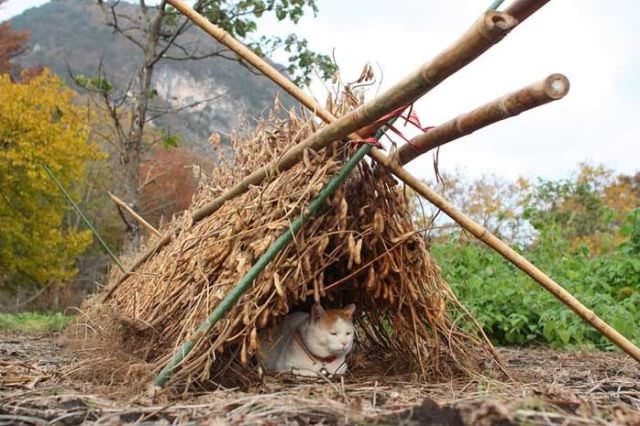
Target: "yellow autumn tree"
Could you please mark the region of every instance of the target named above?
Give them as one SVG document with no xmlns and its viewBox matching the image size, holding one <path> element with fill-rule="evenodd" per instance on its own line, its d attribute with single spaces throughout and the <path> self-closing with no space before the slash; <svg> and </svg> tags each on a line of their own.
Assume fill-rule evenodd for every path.
<svg viewBox="0 0 640 426">
<path fill-rule="evenodd" d="M 7 75 L 0 75 L 0 287 L 10 287 L 25 284 L 37 284 L 41 285 L 68 280 L 77 273 L 75 261 L 91 242 L 90 232 L 75 229 L 70 224 L 66 202 L 49 178 L 43 168 L 46 163 L 72 193 L 84 176 L 85 163 L 100 156 L 98 150 L 88 142 L 89 125 L 86 111 L 73 103 L 74 92 L 65 86 L 60 79 L 45 70 L 42 74 L 23 82 L 13 83 Z"/>
</svg>

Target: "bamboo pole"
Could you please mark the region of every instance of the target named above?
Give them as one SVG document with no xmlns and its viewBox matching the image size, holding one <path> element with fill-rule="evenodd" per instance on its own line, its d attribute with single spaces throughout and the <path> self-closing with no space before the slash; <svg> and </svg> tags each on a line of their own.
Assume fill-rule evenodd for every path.
<svg viewBox="0 0 640 426">
<path fill-rule="evenodd" d="M 526 19 L 551 0 L 515 0 L 509 7 L 505 9 L 505 12 L 512 16 L 520 22 L 524 21 Z"/>
<path fill-rule="evenodd" d="M 137 213 L 128 205 L 122 200 L 110 192 L 108 194 L 114 203 L 126 210 L 130 215 L 140 223 L 150 232 L 159 237 L 163 236 L 158 230 L 149 223 L 141 216 Z"/>
<path fill-rule="evenodd" d="M 173 371 L 192 350 L 199 336 L 209 331 L 239 299 L 248 289 L 261 272 L 281 250 L 285 248 L 308 219 L 314 216 L 327 199 L 338 187 L 367 153 L 371 149 L 371 145 L 362 145 L 333 178 L 328 182 L 315 199 L 311 201 L 307 211 L 298 216 L 291 224 L 289 228 L 276 240 L 220 302 L 205 320 L 200 324 L 195 333 L 194 337 L 187 339 L 156 377 L 154 381 L 157 386 L 162 387 L 170 377 Z"/>
<path fill-rule="evenodd" d="M 568 93 L 570 85 L 568 80 L 563 74 L 552 74 L 543 79 L 488 103 L 471 111 L 458 116 L 415 137 L 408 143 L 403 145 L 392 155 L 392 159 L 403 165 L 432 149 L 469 134 L 483 127 L 516 115 L 522 112 L 561 98 Z"/>
</svg>

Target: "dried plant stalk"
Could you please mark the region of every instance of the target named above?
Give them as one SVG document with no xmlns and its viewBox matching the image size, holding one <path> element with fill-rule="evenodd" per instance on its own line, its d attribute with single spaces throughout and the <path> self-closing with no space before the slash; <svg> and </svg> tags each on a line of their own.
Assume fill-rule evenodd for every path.
<svg viewBox="0 0 640 426">
<path fill-rule="evenodd" d="M 194 224 L 190 221 L 193 213 L 219 195 L 225 187 L 268 159 L 282 154 L 314 131 L 314 124 L 288 114 L 285 120 L 275 115 L 244 140 L 234 140 L 235 161 L 216 168 L 187 213 L 169 225 L 180 231 L 174 239 L 140 266 L 140 274 L 130 275 L 106 303 L 89 308 L 86 317 L 95 330 L 85 344 L 94 346 L 91 374 L 99 374 L 102 360 L 110 358 L 110 372 L 116 359 L 123 364 L 114 371 L 141 370 L 158 373 L 182 341 L 190 340 L 194 347 L 165 386 L 195 389 L 215 383 L 235 386 L 252 384 L 258 377 L 259 346 L 256 340 L 257 333 L 270 328 L 294 309 L 307 309 L 316 297 L 328 307 L 354 303 L 358 306 L 359 350 L 350 364 L 354 374 L 389 374 L 412 373 L 425 380 L 438 380 L 464 373 L 478 372 L 479 360 L 492 357 L 489 346 L 480 336 L 463 332 L 452 321 L 458 306 L 428 252 L 424 238 L 415 229 L 411 219 L 409 200 L 390 174 L 375 175 L 373 163 L 361 162 L 348 180 L 330 197 L 322 214 L 311 219 L 261 273 L 241 298 L 208 333 L 196 332 L 198 326 L 279 235 L 290 226 L 290 222 L 305 209 L 354 150 L 339 141 L 317 152 L 307 151 L 306 159 L 269 182 L 265 181 L 222 206 L 218 211 Z M 121 375 L 116 377 L 123 382 L 134 379 Z"/>
</svg>

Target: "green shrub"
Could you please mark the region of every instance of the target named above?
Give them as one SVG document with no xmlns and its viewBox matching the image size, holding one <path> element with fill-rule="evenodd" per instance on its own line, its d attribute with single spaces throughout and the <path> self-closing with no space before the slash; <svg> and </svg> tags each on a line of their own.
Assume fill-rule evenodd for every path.
<svg viewBox="0 0 640 426">
<path fill-rule="evenodd" d="M 579 345 L 612 348 L 612 344 L 535 282 L 496 253 L 480 243 L 454 235 L 446 241 L 434 245 L 432 251 L 442 268 L 443 274 L 461 300 L 476 316 L 494 342 L 502 345 L 537 343 L 547 343 L 560 347 Z M 536 244 L 521 251 L 524 256 L 549 275 L 593 311 L 636 344 L 640 343 L 640 209 L 630 214 L 622 229 L 628 239 L 611 252 L 593 257 L 584 246 L 571 250 L 568 243 L 553 226 L 549 226 L 542 230 Z"/>
</svg>

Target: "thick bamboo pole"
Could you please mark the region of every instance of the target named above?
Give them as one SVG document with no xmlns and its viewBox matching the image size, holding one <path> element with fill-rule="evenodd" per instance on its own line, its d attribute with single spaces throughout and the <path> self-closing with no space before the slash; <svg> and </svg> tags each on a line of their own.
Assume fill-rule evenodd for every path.
<svg viewBox="0 0 640 426">
<path fill-rule="evenodd" d="M 124 209 L 150 232 L 159 237 L 163 236 L 158 230 L 149 223 L 141 216 L 137 213 L 128 205 L 121 199 L 110 192 L 108 192 L 109 197 L 119 206 Z"/>
<path fill-rule="evenodd" d="M 551 0 L 516 0 L 504 11 L 512 16 L 520 22 L 525 20 L 539 9 Z"/>
<path fill-rule="evenodd" d="M 297 217 L 290 226 L 267 250 L 221 301 L 204 321 L 198 327 L 194 337 L 187 339 L 156 377 L 155 384 L 160 387 L 164 386 L 174 370 L 190 352 L 194 347 L 198 337 L 210 330 L 238 300 L 248 289 L 260 273 L 281 250 L 285 248 L 308 219 L 314 216 L 327 199 L 348 176 L 358 163 L 367 153 L 371 149 L 371 145 L 362 145 L 333 178 L 328 182 L 315 199 L 311 202 L 307 211 Z"/>
<path fill-rule="evenodd" d="M 570 86 L 567 78 L 561 74 L 552 74 L 544 79 L 488 103 L 469 112 L 460 115 L 415 137 L 408 143 L 401 146 L 392 156 L 402 166 L 428 151 L 453 140 L 469 134 L 483 127 L 516 115 L 522 112 L 561 98 L 567 94 Z"/>
</svg>

